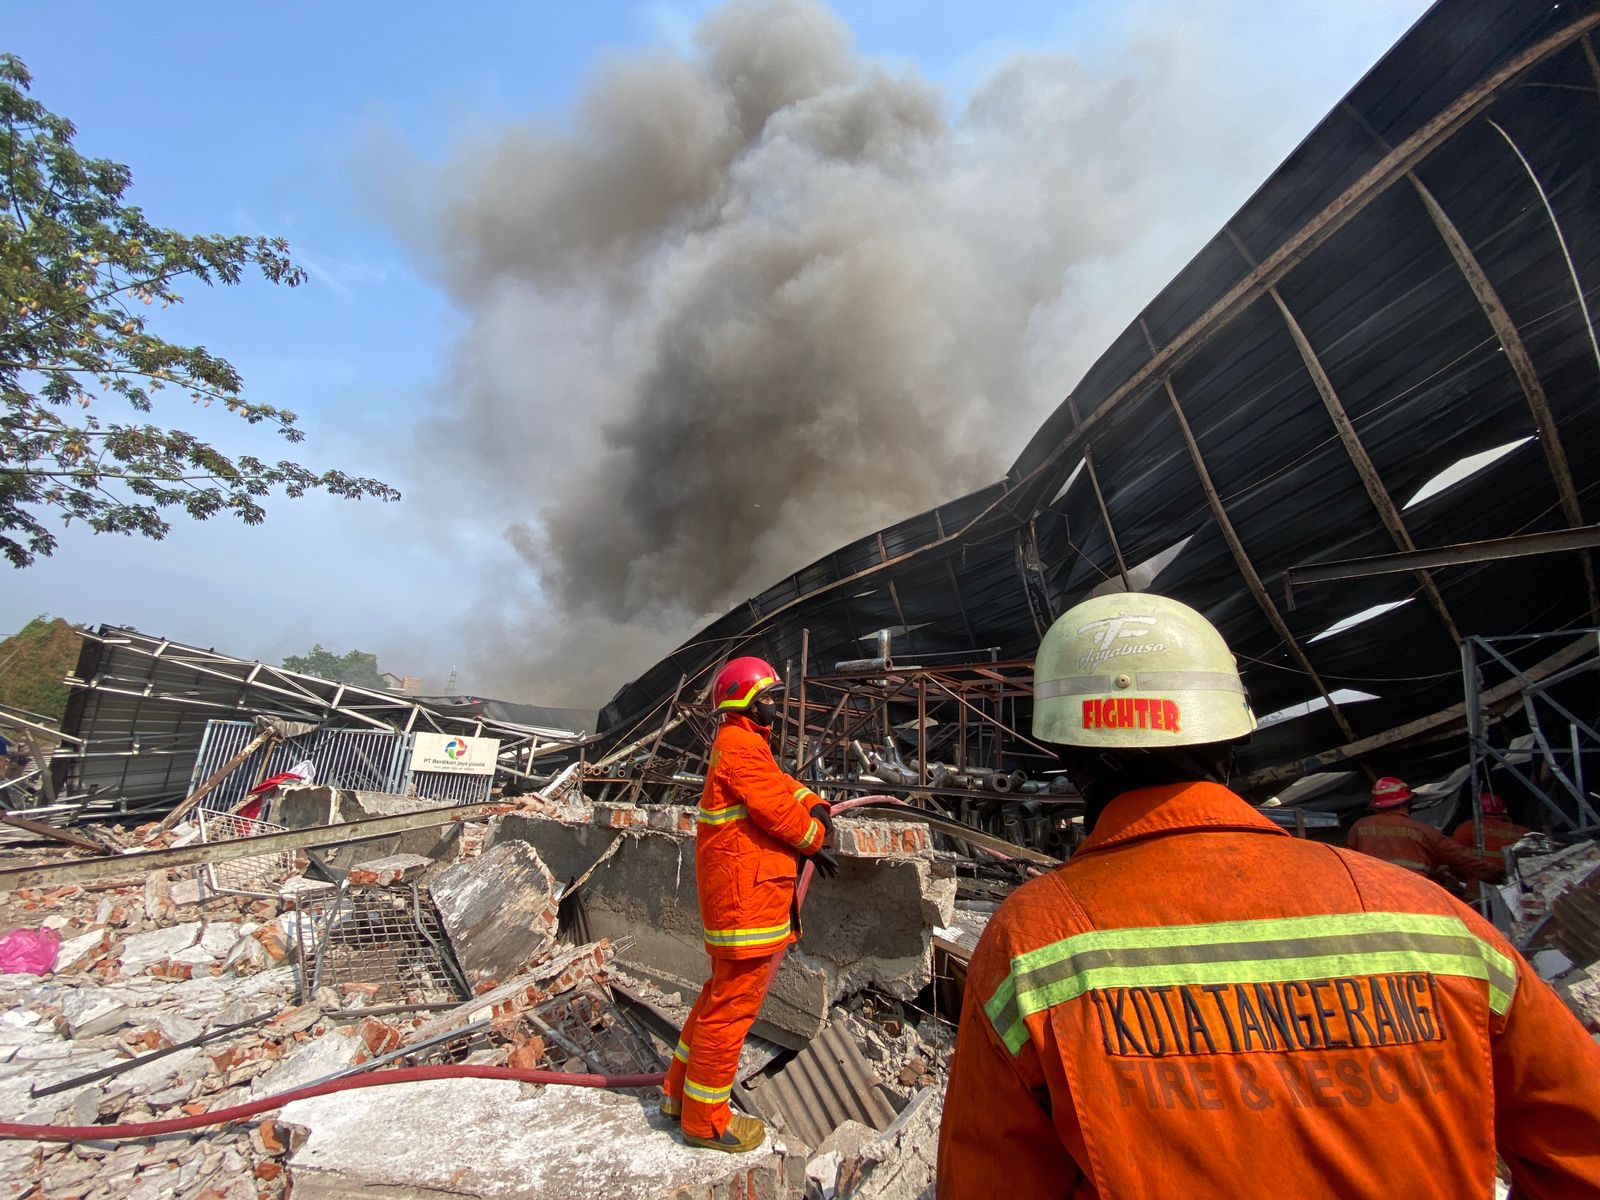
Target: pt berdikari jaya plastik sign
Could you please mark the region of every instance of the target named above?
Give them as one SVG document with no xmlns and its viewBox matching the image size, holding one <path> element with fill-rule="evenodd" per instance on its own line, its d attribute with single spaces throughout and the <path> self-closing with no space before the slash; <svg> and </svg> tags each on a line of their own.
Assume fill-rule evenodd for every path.
<svg viewBox="0 0 1600 1200">
<path fill-rule="evenodd" d="M 477 775 L 494 774 L 500 743 L 499 739 L 428 733 L 415 733 L 410 765 L 412 771 L 444 772 Z"/>
</svg>

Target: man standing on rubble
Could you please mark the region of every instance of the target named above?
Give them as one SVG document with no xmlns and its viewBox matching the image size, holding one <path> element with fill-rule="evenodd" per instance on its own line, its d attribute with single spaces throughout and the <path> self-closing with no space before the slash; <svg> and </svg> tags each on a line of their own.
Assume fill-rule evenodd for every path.
<svg viewBox="0 0 1600 1200">
<path fill-rule="evenodd" d="M 1123 594 L 1094 598 L 1069 611 L 1048 630 L 1036 660 L 1034 736 L 1064 745 L 1063 762 L 1085 800 L 1089 836 L 1067 865 L 1020 888 L 997 911 L 971 961 L 940 1139 L 937 1194 L 944 1200 L 990 1197 L 1489 1197 L 1500 1153 L 1521 1197 L 1600 1198 L 1600 1049 L 1497 931 L 1438 887 L 1376 859 L 1285 834 L 1225 786 L 1235 747 L 1256 725 L 1230 650 L 1200 613 L 1159 595 Z"/>
<path fill-rule="evenodd" d="M 1372 784 L 1370 806 L 1372 814 L 1357 821 L 1348 832 L 1347 844 L 1352 849 L 1437 881 L 1448 871 L 1462 879 L 1471 881 L 1496 879 L 1504 872 L 1501 857 L 1479 856 L 1469 848 L 1458 844 L 1433 827 L 1412 818 L 1409 814 L 1413 793 L 1405 782 L 1395 777 L 1381 777 Z"/>
<path fill-rule="evenodd" d="M 696 877 L 705 945 L 713 970 L 686 1021 L 664 1084 L 663 1114 L 681 1117 L 685 1143 L 735 1153 L 757 1149 L 765 1139 L 765 1127 L 757 1119 L 731 1112 L 730 1099 L 743 1043 L 765 995 L 775 953 L 798 938 L 793 906 L 799 856 L 809 856 L 823 874 L 832 875 L 838 866 L 821 848 L 833 826 L 826 801 L 778 767 L 768 743 L 782 686 L 772 665 L 752 656 L 729 661 L 715 676 L 710 702 L 722 721 L 713 742 L 698 817 L 696 848 Z"/>
</svg>

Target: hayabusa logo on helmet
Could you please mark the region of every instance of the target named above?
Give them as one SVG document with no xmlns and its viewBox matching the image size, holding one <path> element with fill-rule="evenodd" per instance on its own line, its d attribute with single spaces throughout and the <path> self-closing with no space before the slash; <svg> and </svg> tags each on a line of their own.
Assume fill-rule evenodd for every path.
<svg viewBox="0 0 1600 1200">
<path fill-rule="evenodd" d="M 1149 642 L 1137 641 L 1152 635 L 1158 622 L 1155 617 L 1120 613 L 1114 617 L 1088 623 L 1078 628 L 1078 635 L 1093 635 L 1094 645 L 1079 659 L 1082 669 L 1091 669 L 1110 658 L 1128 655 L 1158 652 L 1167 649 L 1164 642 Z"/>
</svg>

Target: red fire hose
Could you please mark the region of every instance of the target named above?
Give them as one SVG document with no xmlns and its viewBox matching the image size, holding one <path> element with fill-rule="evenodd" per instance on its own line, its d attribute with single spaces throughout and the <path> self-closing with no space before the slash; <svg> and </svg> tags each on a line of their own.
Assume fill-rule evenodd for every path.
<svg viewBox="0 0 1600 1200">
<path fill-rule="evenodd" d="M 426 1080 L 453 1078 L 479 1078 L 609 1089 L 659 1086 L 664 1080 L 664 1073 L 621 1075 L 575 1074 L 551 1071 L 482 1065 L 453 1064 L 397 1068 L 366 1075 L 355 1075 L 272 1095 L 247 1103 L 194 1115 L 139 1123 L 77 1126 L 64 1126 L 0 1122 L 0 1138 L 56 1142 L 135 1139 L 175 1133 L 234 1122 L 281 1107 L 293 1101 L 355 1089 Z M 879 796 L 842 801 L 830 807 L 834 814 L 866 804 L 906 804 L 893 797 Z M 809 858 L 803 864 L 796 887 L 796 905 L 803 905 L 815 869 Z M 767 983 L 776 975 L 787 947 L 782 945 L 773 955 Z"/>
<path fill-rule="evenodd" d="M 444 1078 L 486 1078 L 604 1088 L 645 1087 L 659 1085 L 665 1077 L 660 1073 L 608 1076 L 482 1065 L 455 1064 L 398 1068 L 368 1075 L 356 1075 L 273 1095 L 251 1102 L 190 1116 L 130 1124 L 70 1126 L 0 1123 L 0 1138 L 63 1142 L 126 1139 L 151 1137 L 233 1122 L 286 1105 L 292 1101 L 353 1089 Z"/>
</svg>

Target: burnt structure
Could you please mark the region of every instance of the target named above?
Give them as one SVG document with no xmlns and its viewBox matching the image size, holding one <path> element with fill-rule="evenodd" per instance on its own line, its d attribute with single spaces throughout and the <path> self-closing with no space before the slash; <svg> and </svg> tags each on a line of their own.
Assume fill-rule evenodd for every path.
<svg viewBox="0 0 1600 1200">
<path fill-rule="evenodd" d="M 1600 613 L 1592 551 L 1600 509 L 1600 362 L 1591 295 L 1600 284 L 1600 68 L 1596 4 L 1444 0 L 1422 18 L 1099 358 L 996 483 L 851 543 L 752 597 L 617 693 L 601 715 L 601 737 L 615 748 L 692 747 L 689 706 L 726 655 L 758 653 L 792 674 L 791 686 L 872 654 L 877 630 L 892 631 L 896 667 L 1027 660 L 1053 618 L 1095 589 L 1161 591 L 1204 611 L 1234 646 L 1263 727 L 1242 756 L 1246 790 L 1265 797 L 1312 772 L 1344 768 L 1433 777 L 1465 762 L 1462 647 L 1471 637 L 1572 632 L 1526 642 L 1518 667 L 1535 682 L 1593 656 Z M 784 735 L 791 764 L 847 763 L 849 738 L 811 687 Z M 920 720 L 913 676 L 880 670 L 878 680 L 913 680 L 889 699 L 888 725 Z M 1023 734 L 1032 720 L 1024 683 L 991 718 Z M 1018 770 L 1024 745 L 1013 740 L 988 767 Z M 1487 698 L 1489 721 L 1519 701 L 1515 690 Z M 892 755 L 895 739 L 878 730 L 867 752 Z"/>
</svg>

